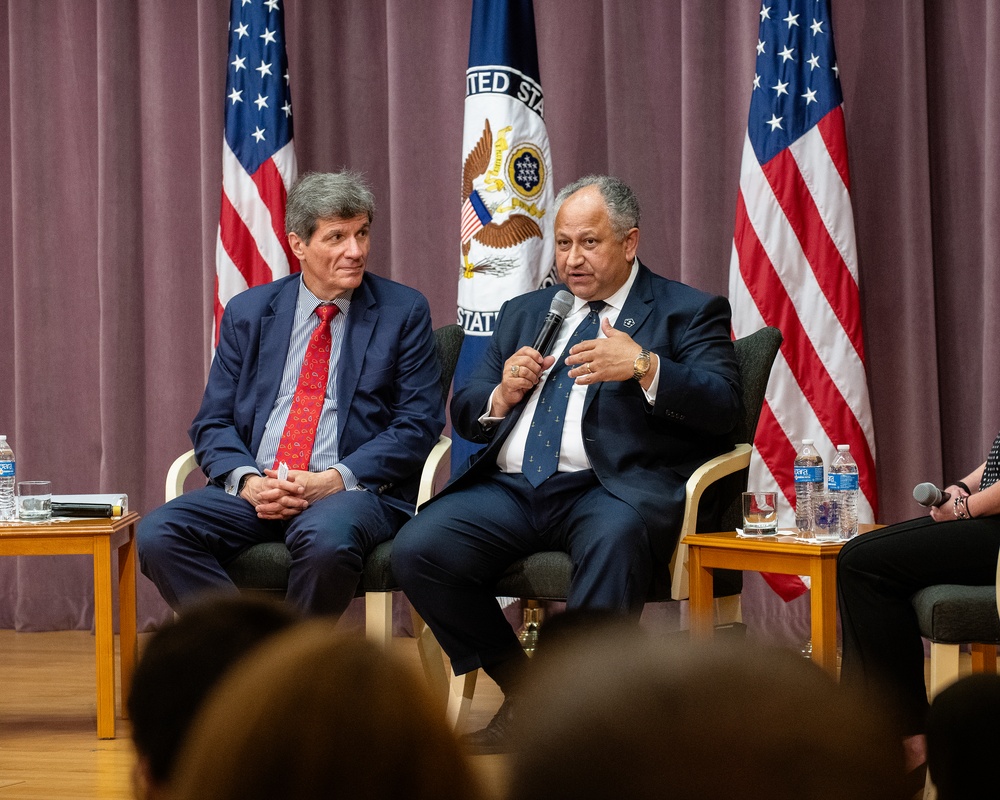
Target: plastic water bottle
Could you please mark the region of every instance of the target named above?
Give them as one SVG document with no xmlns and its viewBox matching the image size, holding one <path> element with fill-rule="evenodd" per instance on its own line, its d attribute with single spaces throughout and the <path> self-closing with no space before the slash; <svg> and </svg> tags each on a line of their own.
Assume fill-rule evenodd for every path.
<svg viewBox="0 0 1000 800">
<path fill-rule="evenodd" d="M 0 520 L 8 521 L 17 519 L 14 489 L 15 483 L 15 458 L 12 450 L 7 442 L 6 435 L 0 435 Z"/>
<path fill-rule="evenodd" d="M 837 446 L 838 451 L 830 467 L 828 479 L 828 491 L 836 493 L 838 501 L 841 539 L 852 539 L 858 532 L 858 503 L 859 481 L 858 467 L 850 452 L 850 445 L 842 444 Z"/>
<path fill-rule="evenodd" d="M 822 492 L 824 485 L 824 466 L 823 459 L 815 448 L 813 439 L 803 439 L 801 448 L 794 461 L 795 507 L 795 520 L 797 529 L 803 533 L 812 531 L 812 495 L 816 492 Z"/>
</svg>

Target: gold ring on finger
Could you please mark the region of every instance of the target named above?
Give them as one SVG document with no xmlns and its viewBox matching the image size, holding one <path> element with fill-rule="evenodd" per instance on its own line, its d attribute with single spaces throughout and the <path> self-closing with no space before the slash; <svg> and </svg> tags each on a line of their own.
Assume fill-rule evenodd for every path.
<svg viewBox="0 0 1000 800">
<path fill-rule="evenodd" d="M 515 378 L 519 376 L 520 365 L 516 364 L 510 365 L 510 374 Z"/>
<path fill-rule="evenodd" d="M 593 372 L 590 362 L 586 362 L 586 366 L 588 374 L 592 374 Z"/>
</svg>

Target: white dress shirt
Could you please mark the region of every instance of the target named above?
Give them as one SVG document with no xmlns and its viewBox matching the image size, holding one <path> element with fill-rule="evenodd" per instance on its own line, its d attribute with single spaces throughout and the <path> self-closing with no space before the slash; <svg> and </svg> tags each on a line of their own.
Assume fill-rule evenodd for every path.
<svg viewBox="0 0 1000 800">
<path fill-rule="evenodd" d="M 591 469 L 591 464 L 584 447 L 582 428 L 583 409 L 588 385 L 574 383 L 571 389 L 564 421 L 558 465 L 558 472 L 570 472 Z M 542 387 L 552 368 L 544 372 L 538 384 L 530 395 L 526 406 L 504 443 L 497 457 L 497 466 L 504 473 L 521 472 L 526 440 Z M 563 321 L 551 351 L 559 357 L 576 328 L 591 311 L 587 301 L 574 297 L 573 308 Z M 600 313 L 601 320 L 607 319 L 614 325 L 632 287 L 638 271 L 638 261 L 635 260 L 627 281 L 612 296 L 605 299 L 605 306 Z M 659 378 L 658 369 L 649 388 L 643 391 L 650 405 L 654 405 Z M 489 416 L 493 404 L 491 395 L 489 410 L 479 421 L 485 425 L 496 425 L 502 418 Z M 606 338 L 602 329 L 595 338 Z"/>
<path fill-rule="evenodd" d="M 231 494 L 237 494 L 242 476 L 250 474 L 261 475 L 274 464 L 281 437 L 290 411 L 309 340 L 318 323 L 314 311 L 322 302 L 300 281 L 290 340 L 278 394 L 268 419 L 263 437 L 256 453 L 257 469 L 242 467 L 232 470 L 226 478 L 225 489 Z M 347 467 L 339 463 L 338 443 L 337 370 L 346 328 L 346 319 L 351 304 L 352 292 L 347 292 L 344 296 L 333 301 L 340 311 L 331 321 L 331 348 L 327 386 L 309 466 L 310 471 L 322 471 L 329 468 L 336 469 L 341 473 L 346 489 L 358 488 L 358 480 Z"/>
</svg>

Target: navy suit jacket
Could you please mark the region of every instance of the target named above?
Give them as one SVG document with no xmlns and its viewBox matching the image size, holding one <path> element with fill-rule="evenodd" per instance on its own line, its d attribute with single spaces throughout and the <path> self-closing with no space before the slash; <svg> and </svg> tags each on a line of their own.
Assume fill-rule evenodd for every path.
<svg viewBox="0 0 1000 800">
<path fill-rule="evenodd" d="M 614 326 L 659 356 L 659 382 L 654 406 L 649 405 L 637 381 L 596 383 L 587 389 L 582 423 L 584 446 L 598 480 L 609 492 L 632 506 L 645 519 L 658 576 L 673 553 L 683 516 L 686 480 L 706 460 L 732 448 L 732 433 L 742 412 L 741 381 L 731 337 L 731 312 L 728 300 L 654 274 L 640 263 L 636 279 Z M 470 460 L 470 465 L 445 489 L 446 493 L 495 470 L 498 451 L 526 403 L 521 403 L 491 432 L 478 423 L 501 376 L 504 362 L 519 348 L 533 343 L 554 294 L 565 286 L 553 286 L 514 298 L 502 306 L 486 356 L 466 385 L 456 392 L 451 405 L 452 424 L 465 439 L 490 443 Z"/>
<path fill-rule="evenodd" d="M 440 386 L 440 372 L 427 301 L 418 291 L 366 272 L 360 287 L 354 291 L 346 321 L 345 336 L 337 369 L 338 443 L 339 458 L 368 490 L 377 491 L 388 503 L 412 512 L 421 466 L 444 426 L 444 406 Z M 189 431 L 200 466 L 211 481 L 220 485 L 233 468 L 256 465 L 255 457 L 278 392 L 290 340 L 300 278 L 297 274 L 237 294 L 227 305 L 220 325 L 220 336 L 200 410 Z"/>
</svg>

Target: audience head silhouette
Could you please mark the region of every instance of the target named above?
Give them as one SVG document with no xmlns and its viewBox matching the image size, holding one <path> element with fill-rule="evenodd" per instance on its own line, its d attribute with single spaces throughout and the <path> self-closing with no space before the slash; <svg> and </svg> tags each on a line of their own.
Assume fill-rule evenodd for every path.
<svg viewBox="0 0 1000 800">
<path fill-rule="evenodd" d="M 878 711 L 843 691 L 820 669 L 795 654 L 736 643 L 694 647 L 676 637 L 657 638 L 633 628 L 602 625 L 598 635 L 565 636 L 549 651 L 527 683 L 511 777 L 510 800 L 552 800 L 609 797 L 626 800 L 668 796 L 673 800 L 701 800 L 705 798 L 849 800 L 894 800 L 904 797 L 901 753 Z"/>
<path fill-rule="evenodd" d="M 268 601 L 226 596 L 192 605 L 181 617 L 163 627 L 150 639 L 137 666 L 128 700 L 133 739 L 137 754 L 135 777 L 137 794 L 142 797 L 155 797 L 167 785 L 183 740 L 199 708 L 212 688 L 229 668 L 268 637 L 290 626 L 298 617 L 288 606 Z"/>
<path fill-rule="evenodd" d="M 178 764 L 173 800 L 306 800 L 335 797 L 379 799 L 474 800 L 481 795 L 469 763 L 444 718 L 443 710 L 429 694 L 423 679 L 396 658 L 361 637 L 338 631 L 330 620 L 308 621 L 273 639 L 226 677 L 198 717 Z"/>
<path fill-rule="evenodd" d="M 970 675 L 949 686 L 934 698 L 928 714 L 926 728 L 928 769 L 937 789 L 938 800 L 960 800 L 981 796 L 984 788 L 995 783 L 994 759 L 1000 750 L 1000 727 L 996 724 L 1000 711 L 1000 676 L 985 673 Z"/>
</svg>

